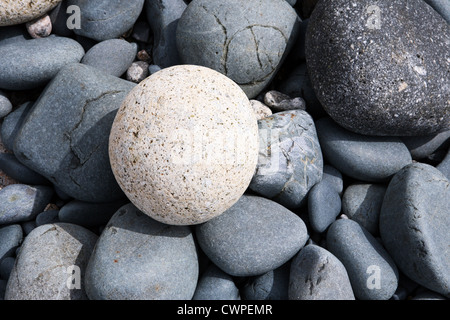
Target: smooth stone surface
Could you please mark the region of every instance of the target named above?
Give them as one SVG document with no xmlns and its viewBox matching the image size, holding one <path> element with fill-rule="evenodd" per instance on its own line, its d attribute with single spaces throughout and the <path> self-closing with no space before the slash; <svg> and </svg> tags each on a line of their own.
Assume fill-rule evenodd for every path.
<svg viewBox="0 0 450 320">
<path fill-rule="evenodd" d="M 329 228 L 327 232 L 327 249 L 342 262 L 346 269 L 356 298 L 362 300 L 386 300 L 390 299 L 397 289 L 399 276 L 397 267 L 391 257 L 378 240 L 371 235 L 368 231 L 357 222 L 349 219 L 337 219 Z"/>
<path fill-rule="evenodd" d="M 196 249 L 192 233 L 188 226 L 171 226 L 160 223 L 141 212 L 130 203 L 119 209 L 111 219 L 99 238 L 86 272 L 85 284 L 88 297 L 93 300 L 190 300 L 193 296 L 198 280 L 198 261 Z"/>
<path fill-rule="evenodd" d="M 385 181 L 391 177 L 402 168 L 412 162 L 411 155 L 403 142 L 398 137 L 385 137 L 367 136 L 354 133 L 343 128 L 327 117 L 319 120 L 315 123 L 321 147 L 325 158 L 328 162 L 342 173 L 356 179 L 369 182 L 376 182 Z"/>
<path fill-rule="evenodd" d="M 156 1 L 152 0 L 146 0 L 145 10 L 146 8 L 146 16 L 153 32 L 154 39 L 152 57 L 154 63 L 164 68 L 176 65 L 181 64 L 181 60 L 178 53 L 176 38 L 176 32 L 179 18 L 180 18 L 187 6 L 183 0 L 160 0 Z"/>
<path fill-rule="evenodd" d="M 306 39 L 306 59 L 312 83 L 318 98 L 325 109 L 334 120 L 347 129 L 360 134 L 387 136 L 411 136 L 428 135 L 450 129 L 450 89 L 448 45 L 450 41 L 450 25 L 434 10 L 422 0 L 398 0 L 382 2 L 375 2 L 371 0 L 338 0 L 318 2 L 309 20 Z"/>
<path fill-rule="evenodd" d="M 289 261 L 282 266 L 258 276 L 252 277 L 245 285 L 241 291 L 242 296 L 244 300 L 288 300 L 289 272 L 290 274 L 290 263 Z"/>
<path fill-rule="evenodd" d="M 86 53 L 80 63 L 94 67 L 114 76 L 119 77 L 123 75 L 132 64 L 136 56 L 138 48 L 137 44 L 128 42 L 121 39 L 109 39 L 101 42 L 95 45 Z"/>
<path fill-rule="evenodd" d="M 341 195 L 342 195 L 344 187 L 344 183 L 342 175 L 337 169 L 332 166 L 328 164 L 324 164 L 323 171 L 322 181 L 326 181 L 333 186 L 340 196 Z"/>
<path fill-rule="evenodd" d="M 56 6 L 62 0 L 3 0 L 0 6 L 0 26 L 7 26 L 21 24 L 32 20 L 41 16 Z"/>
<path fill-rule="evenodd" d="M 258 155 L 258 131 L 257 120 L 247 97 L 240 87 L 219 72 L 200 66 L 180 65 L 163 69 L 149 77 L 138 85 L 128 94 L 119 110 L 112 126 L 109 143 L 109 151 L 111 166 L 117 181 L 131 202 L 151 217 L 163 223 L 178 225 L 191 225 L 201 223 L 221 214 L 235 203 L 248 187 L 256 167 Z"/>
<path fill-rule="evenodd" d="M 4 146 L 8 151 L 13 151 L 14 147 L 14 141 L 25 119 L 32 108 L 35 102 L 26 102 L 18 107 L 4 118 L 0 129 L 1 139 Z"/>
<path fill-rule="evenodd" d="M 44 176 L 65 193 L 76 199 L 91 202 L 105 202 L 118 200 L 124 196 L 114 177 L 109 163 L 108 150 L 108 137 L 116 113 L 122 101 L 134 85 L 128 81 L 100 72 L 94 68 L 80 64 L 71 64 L 63 69 L 52 81 L 43 92 L 23 124 L 14 144 L 14 152 L 17 158 L 28 167 Z"/>
<path fill-rule="evenodd" d="M 351 219 L 359 223 L 368 231 L 375 236 L 379 234 L 379 217 L 381 208 L 386 190 L 386 185 L 374 184 L 356 183 L 347 187 L 342 198 L 342 212 Z"/>
<path fill-rule="evenodd" d="M 445 157 L 445 158 L 435 167 L 445 175 L 449 181 L 450 179 L 450 149 L 449 149 Z"/>
<path fill-rule="evenodd" d="M 134 24 L 137 20 L 143 8 L 145 0 L 130 0 L 126 1 L 118 0 L 98 0 L 94 1 L 76 0 L 68 0 L 68 6 L 77 5 L 80 9 L 80 14 L 81 20 L 79 25 L 83 26 L 79 29 L 74 29 L 75 34 L 87 37 L 97 41 L 101 41 L 120 37 L 132 28 Z"/>
<path fill-rule="evenodd" d="M 444 295 L 450 298 L 450 254 L 448 247 L 450 236 L 448 229 L 450 222 L 450 184 L 448 179 L 437 169 L 429 165 L 421 163 L 414 163 L 404 168 L 393 177 L 388 186 L 381 209 L 379 226 L 382 242 L 402 272 L 411 279 L 421 285 L 431 290 Z"/>
<path fill-rule="evenodd" d="M 335 187 L 326 180 L 322 180 L 312 187 L 308 195 L 308 214 L 310 225 L 313 231 L 320 233 L 324 232 L 335 220 L 341 211 L 341 199 Z"/>
<path fill-rule="evenodd" d="M 5 279 L 5 280 L 9 279 L 9 277 L 11 273 L 15 263 L 15 258 L 13 257 L 7 257 L 0 261 L 0 279 Z"/>
<path fill-rule="evenodd" d="M 56 224 L 47 224 L 36 228 L 25 238 L 8 282 L 5 295 L 5 300 L 83 300 L 87 299 L 84 282 L 85 269 L 97 239 L 96 235 L 83 227 L 71 224 L 58 223 Z M 74 269 L 76 273 L 72 280 L 76 282 L 71 290 L 70 285 L 70 279 Z"/>
<path fill-rule="evenodd" d="M 212 263 L 205 272 L 200 277 L 192 300 L 240 300 L 240 295 L 239 290 L 234 282 L 232 277 L 224 272 Z"/>
<path fill-rule="evenodd" d="M 15 26 L 1 27 L 0 28 L 0 46 L 10 43 L 11 43 L 28 40 L 31 39 L 31 38 L 26 29 L 25 25 L 13 25 Z"/>
<path fill-rule="evenodd" d="M 446 0 L 423 0 L 428 4 L 434 9 L 450 24 L 450 3 Z"/>
<path fill-rule="evenodd" d="M 250 189 L 265 197 L 280 203 L 290 209 L 298 208 L 306 202 L 307 194 L 312 187 L 322 179 L 323 169 L 323 158 L 313 119 L 309 114 L 302 110 L 294 110 L 285 112 L 277 113 L 258 121 L 260 142 L 257 168 L 250 184 Z"/>
<path fill-rule="evenodd" d="M 0 119 L 4 118 L 6 116 L 12 111 L 13 107 L 5 92 L 4 92 L 0 90 Z"/>
<path fill-rule="evenodd" d="M 310 244 L 301 249 L 299 253 L 294 258 L 291 263 L 289 281 L 288 296 L 289 300 L 355 300 L 355 298 L 348 274 L 343 264 L 330 252 L 323 248 L 316 245 Z"/>
<path fill-rule="evenodd" d="M 432 154 L 437 150 L 443 148 L 447 149 L 450 145 L 450 130 L 448 130 L 443 132 L 429 136 L 409 137 L 403 137 L 401 138 L 409 150 L 413 159 L 419 161 L 425 159 Z"/>
<path fill-rule="evenodd" d="M 11 43 L 0 46 L 0 88 L 11 90 L 24 90 L 33 89 L 44 85 L 54 77 L 55 77 L 59 70 L 68 64 L 80 62 L 85 53 L 83 48 L 78 42 L 69 38 L 52 36 L 52 37 L 36 39 Z"/>
<path fill-rule="evenodd" d="M 302 219 L 289 210 L 273 201 L 258 196 L 243 195 L 236 204 L 221 215 L 195 227 L 198 244 L 210 260 L 225 272 L 233 276 L 251 276 L 260 275 L 281 266 L 296 254 L 304 245 L 308 237 L 308 232 Z"/>
<path fill-rule="evenodd" d="M 21 226 L 17 224 L 13 224 L 9 225 L 0 227 L 0 262 L 6 258 L 14 255 L 17 248 L 21 245 L 23 238 L 23 232 Z"/>
<path fill-rule="evenodd" d="M 47 224 L 51 224 L 60 222 L 58 216 L 59 210 L 57 209 L 53 209 L 51 210 L 43 211 L 37 215 L 35 221 L 36 223 L 36 227 Z"/>
<path fill-rule="evenodd" d="M 233 0 L 225 2 L 218 0 L 194 0 L 188 6 L 178 21 L 177 34 L 177 45 L 179 54 L 183 63 L 206 66 L 222 73 L 240 85 L 249 98 L 254 98 L 269 84 L 277 72 L 296 39 L 300 20 L 294 9 L 285 0 L 253 0 L 245 1 Z"/>
<path fill-rule="evenodd" d="M 35 218 L 38 213 L 42 212 L 52 197 L 54 193 L 52 188 L 45 186 L 32 186 L 21 184 L 13 184 L 4 187 L 0 191 L 0 225 L 27 221 Z"/>
<path fill-rule="evenodd" d="M 0 170 L 15 180 L 23 184 L 34 185 L 49 185 L 50 183 L 46 178 L 34 171 L 29 168 L 16 159 L 15 154 L 4 153 L 0 153 Z"/>
</svg>

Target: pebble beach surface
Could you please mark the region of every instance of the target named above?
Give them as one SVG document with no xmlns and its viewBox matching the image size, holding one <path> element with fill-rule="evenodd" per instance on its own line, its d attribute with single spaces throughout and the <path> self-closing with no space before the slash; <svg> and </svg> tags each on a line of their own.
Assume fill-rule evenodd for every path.
<svg viewBox="0 0 450 320">
<path fill-rule="evenodd" d="M 0 300 L 445 300 L 450 299 L 450 1 L 414 0 L 373 1 L 369 0 L 131 0 L 8 0 L 0 2 Z"/>
</svg>

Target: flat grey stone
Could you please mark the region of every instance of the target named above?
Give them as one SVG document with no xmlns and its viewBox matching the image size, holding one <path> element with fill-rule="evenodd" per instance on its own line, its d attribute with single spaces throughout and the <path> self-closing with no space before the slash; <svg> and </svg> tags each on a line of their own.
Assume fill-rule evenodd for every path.
<svg viewBox="0 0 450 320">
<path fill-rule="evenodd" d="M 323 161 L 321 149 L 313 120 L 309 114 L 302 110 L 294 110 L 290 111 L 277 113 L 258 121 L 260 142 L 258 163 L 256 171 L 249 186 L 251 190 L 265 197 L 273 200 L 291 209 L 297 208 L 306 203 L 306 195 L 314 185 L 322 179 L 323 169 Z"/>
<path fill-rule="evenodd" d="M 235 276 L 251 276 L 260 275 L 281 266 L 296 254 L 304 245 L 308 237 L 307 229 L 302 219 L 289 210 L 277 203 L 262 197 L 243 195 L 236 204 L 219 216 L 214 218 L 203 224 L 196 226 L 196 233 L 198 244 L 212 262 L 228 274 Z"/>
<path fill-rule="evenodd" d="M 289 300 L 355 300 L 355 298 L 348 274 L 343 264 L 330 252 L 323 248 L 316 245 L 310 244 L 301 249 L 291 262 L 288 294 Z"/>
<path fill-rule="evenodd" d="M 450 129 L 450 84 L 448 54 L 448 45 L 450 41 L 450 25 L 423 0 L 395 0 L 382 2 L 369 0 L 318 1 L 309 20 L 306 41 L 306 59 L 313 86 L 320 102 L 329 115 L 339 124 L 349 130 L 362 134 L 384 136 L 416 136 L 429 135 Z"/>
<path fill-rule="evenodd" d="M 290 274 L 290 261 L 277 268 L 269 271 L 261 275 L 252 277 L 249 280 L 241 290 L 243 299 L 246 300 L 288 300 L 289 272 Z"/>
<path fill-rule="evenodd" d="M 343 128 L 327 117 L 320 119 L 315 123 L 322 151 L 326 160 L 343 174 L 358 180 L 370 182 L 375 182 L 386 181 L 402 168 L 412 162 L 411 154 L 399 137 L 382 137 L 361 135 L 350 131 Z"/>
<path fill-rule="evenodd" d="M 9 278 L 5 294 L 5 300 L 86 300 L 84 280 L 86 266 L 97 239 L 96 235 L 90 231 L 80 226 L 69 224 L 58 223 L 43 225 L 34 229 L 24 240 Z"/>
<path fill-rule="evenodd" d="M 124 206 L 115 213 L 100 236 L 87 268 L 85 281 L 88 297 L 92 300 L 190 300 L 193 296 L 198 280 L 198 261 L 196 249 L 192 233 L 188 226 L 171 226 L 160 223 L 141 212 L 131 204 Z"/>
<path fill-rule="evenodd" d="M 234 282 L 233 278 L 213 264 L 211 264 L 208 268 L 200 277 L 192 300 L 240 300 L 239 290 Z"/>
<path fill-rule="evenodd" d="M 51 36 L 51 37 L 19 41 L 6 44 L 0 46 L 0 88 L 11 90 L 24 90 L 33 89 L 47 84 L 59 71 L 63 67 L 71 63 L 76 63 L 80 61 L 85 53 L 83 47 L 77 42 L 70 38 Z"/>
<path fill-rule="evenodd" d="M 381 209 L 379 226 L 382 242 L 402 272 L 413 281 L 431 290 L 450 298 L 450 254 L 448 247 L 450 236 L 448 229 L 450 222 L 450 184 L 448 179 L 437 169 L 429 165 L 421 163 L 414 163 L 404 168 L 393 177 L 388 186 Z"/>
<path fill-rule="evenodd" d="M 113 175 L 109 161 L 108 148 L 109 133 L 116 113 L 124 98 L 135 85 L 122 79 L 98 71 L 94 68 L 80 64 L 71 64 L 61 70 L 43 92 L 27 118 L 24 122 L 14 144 L 14 152 L 19 161 L 45 177 L 65 193 L 78 200 L 93 202 L 108 202 L 118 200 L 124 196 Z"/>
<path fill-rule="evenodd" d="M 348 219 L 337 219 L 329 228 L 327 232 L 327 249 L 342 262 L 349 276 L 355 297 L 360 300 L 387 300 L 391 298 L 397 289 L 399 277 L 398 269 L 391 257 L 378 240 L 374 237 L 363 227 L 358 222 Z"/>
</svg>

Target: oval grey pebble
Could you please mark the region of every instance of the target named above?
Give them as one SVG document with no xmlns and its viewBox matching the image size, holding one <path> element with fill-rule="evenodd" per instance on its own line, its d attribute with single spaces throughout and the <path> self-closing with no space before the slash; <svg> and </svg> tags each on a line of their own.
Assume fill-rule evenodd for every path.
<svg viewBox="0 0 450 320">
<path fill-rule="evenodd" d="M 35 219 L 37 227 L 46 224 L 50 224 L 60 222 L 58 218 L 58 216 L 59 210 L 55 209 L 54 210 L 50 210 L 44 211 L 38 214 Z"/>
<path fill-rule="evenodd" d="M 342 176 L 341 172 L 332 166 L 328 164 L 325 164 L 323 168 L 323 175 L 322 180 L 326 181 L 330 184 L 334 186 L 335 190 L 337 191 L 339 195 L 342 195 L 344 186 L 343 176 Z"/>
<path fill-rule="evenodd" d="M 239 290 L 234 282 L 233 278 L 229 275 L 213 264 L 211 264 L 200 277 L 192 300 L 240 300 Z"/>
</svg>

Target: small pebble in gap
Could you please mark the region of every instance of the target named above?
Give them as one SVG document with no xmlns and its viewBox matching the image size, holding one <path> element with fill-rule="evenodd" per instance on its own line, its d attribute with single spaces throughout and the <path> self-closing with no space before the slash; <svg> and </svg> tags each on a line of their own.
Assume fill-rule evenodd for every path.
<svg viewBox="0 0 450 320">
<path fill-rule="evenodd" d="M 136 56 L 139 61 L 143 61 L 149 63 L 152 61 L 151 55 L 148 50 L 144 49 L 143 49 L 139 51 L 138 52 Z M 151 67 L 149 64 L 149 68 Z"/>
<path fill-rule="evenodd" d="M 151 75 L 161 70 L 161 67 L 157 65 L 153 64 L 151 65 L 149 65 L 149 74 Z"/>
<path fill-rule="evenodd" d="M 136 61 L 132 63 L 132 64 L 128 69 L 127 71 L 126 78 L 128 81 L 133 81 L 131 82 L 139 83 L 145 79 L 149 76 L 149 65 L 147 62 L 143 61 Z"/>
<path fill-rule="evenodd" d="M 1 90 L 0 91 L 0 119 L 4 118 L 6 116 L 11 112 L 13 108 L 12 104 L 8 98 L 6 93 Z"/>
<path fill-rule="evenodd" d="M 283 93 L 273 90 L 267 92 L 264 96 L 264 101 L 266 105 L 276 112 L 280 112 L 284 111 L 300 109 L 301 110 L 306 110 L 306 105 L 304 99 L 300 97 L 291 98 L 291 97 Z"/>
<path fill-rule="evenodd" d="M 45 15 L 39 18 L 32 21 L 26 23 L 26 26 L 27 30 L 31 37 L 35 39 L 40 38 L 48 37 L 51 33 L 52 31 L 52 24 L 50 16 L 46 13 Z"/>
<path fill-rule="evenodd" d="M 272 115 L 272 112 L 270 108 L 263 103 L 257 100 L 252 99 L 250 102 L 253 109 L 257 118 L 257 120 L 259 120 L 263 119 Z"/>
</svg>

